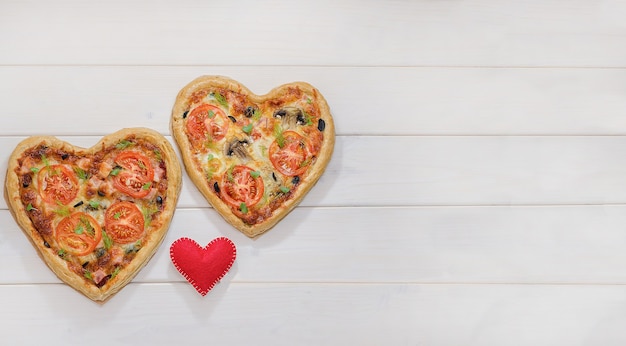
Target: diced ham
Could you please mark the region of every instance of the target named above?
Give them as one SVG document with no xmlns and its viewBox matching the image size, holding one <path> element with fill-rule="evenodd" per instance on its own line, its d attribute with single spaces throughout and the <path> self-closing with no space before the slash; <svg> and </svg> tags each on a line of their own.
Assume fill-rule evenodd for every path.
<svg viewBox="0 0 626 346">
<path fill-rule="evenodd" d="M 158 162 L 153 162 L 154 172 L 154 181 L 158 183 L 164 177 L 165 173 L 165 171 Z"/>
<path fill-rule="evenodd" d="M 98 284 L 108 275 L 101 269 L 99 269 L 92 273 L 92 276 L 94 283 Z"/>
<path fill-rule="evenodd" d="M 35 161 L 30 157 L 26 157 L 23 162 L 20 169 L 20 174 L 27 174 L 31 172 L 29 168 L 36 167 Z"/>
<path fill-rule="evenodd" d="M 101 179 L 106 179 L 107 177 L 110 173 L 113 168 L 113 166 L 112 162 L 102 161 L 99 167 L 98 173 L 98 177 Z"/>
<path fill-rule="evenodd" d="M 110 254 L 111 252 L 111 264 L 114 266 L 121 264 L 123 260 L 124 254 L 124 252 L 120 249 L 116 247 L 116 248 L 111 249 Z"/>
<path fill-rule="evenodd" d="M 88 171 L 90 166 L 91 166 L 91 160 L 87 158 L 82 158 L 78 160 L 77 159 L 76 164 L 77 166 L 86 171 Z"/>
<path fill-rule="evenodd" d="M 99 179 L 95 177 L 93 177 L 88 181 L 87 186 L 87 190 L 90 195 L 94 195 L 99 191 L 103 192 L 105 195 L 109 195 L 113 193 L 114 192 L 114 188 L 109 180 L 105 180 L 105 181 Z"/>
</svg>

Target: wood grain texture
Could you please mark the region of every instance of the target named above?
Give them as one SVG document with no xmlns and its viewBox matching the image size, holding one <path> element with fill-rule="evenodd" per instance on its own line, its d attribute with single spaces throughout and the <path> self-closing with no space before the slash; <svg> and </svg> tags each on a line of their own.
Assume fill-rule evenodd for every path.
<svg viewBox="0 0 626 346">
<path fill-rule="evenodd" d="M 623 331 L 626 288 L 622 286 L 552 285 L 488 285 L 332 284 L 236 283 L 223 282 L 203 299 L 189 285 L 180 283 L 132 284 L 104 307 L 85 300 L 74 300 L 70 289 L 61 285 L 24 285 L 4 286 L 0 301 L 5 311 L 12 311 L 12 316 L 3 321 L 3 341 L 10 343 L 38 343 L 44 334 L 48 340 L 63 340 L 63 344 L 83 343 L 87 339 L 96 344 L 136 345 L 137 340 L 151 344 L 207 344 L 248 345 L 252 344 L 291 345 L 295 342 L 302 345 L 341 345 L 357 343 L 361 345 L 509 345 L 618 345 L 626 342 Z M 73 304 L 69 309 L 66 300 L 73 300 Z M 37 318 L 33 318 L 31 311 L 37 311 Z"/>
<path fill-rule="evenodd" d="M 620 188 L 626 172 L 626 156 L 614 148 L 626 146 L 626 137 L 618 136 L 419 136 L 338 136 L 335 146 L 335 151 L 326 171 L 315 187 L 302 201 L 302 206 L 346 206 L 489 205 L 617 204 L 626 203 L 626 190 Z M 185 173 L 178 207 L 208 207 L 207 203 Z M 0 155 L 8 156 L 21 137 L 0 137 Z M 64 137 L 60 138 L 80 146 L 91 147 L 100 137 Z M 0 209 L 6 209 L 6 201 L 0 201 Z M 1 180 L 7 172 L 0 172 Z"/>
<path fill-rule="evenodd" d="M 626 255 L 623 250 L 626 242 L 623 226 L 626 221 L 626 206 L 489 207 L 466 207 L 322 208 L 297 208 L 270 232 L 257 239 L 248 239 L 219 217 L 215 211 L 207 209 L 179 209 L 160 250 L 133 282 L 184 282 L 170 262 L 168 248 L 179 237 L 190 237 L 203 246 L 216 237 L 229 237 L 237 246 L 237 261 L 229 276 L 233 282 L 245 282 L 388 283 L 448 283 L 597 284 L 626 284 Z M 16 226 L 7 227 L 0 248 L 0 262 L 15 264 L 0 267 L 0 284 L 31 284 L 60 282 L 48 270 Z M 7 211 L 1 211 L 0 219 L 3 225 L 10 225 L 11 217 Z"/>
<path fill-rule="evenodd" d="M 0 17 L 0 46 L 7 47 L 0 56 L 0 64 L 35 64 L 178 65 L 201 64 L 220 65 L 425 66 L 523 66 L 624 67 L 626 54 L 626 27 L 620 14 L 626 10 L 625 3 L 615 0 L 598 2 L 579 0 L 565 2 L 533 0 L 516 2 L 480 1 L 404 1 L 384 2 L 355 0 L 335 2 L 329 0 L 300 2 L 272 1 L 260 6 L 247 1 L 200 2 L 195 0 L 128 3 L 124 1 L 90 4 L 75 0 L 50 2 L 12 1 L 4 2 Z"/>
<path fill-rule="evenodd" d="M 9 153 L 20 140 L 31 135 L 55 135 L 84 147 L 123 127 L 149 126 L 170 138 L 169 117 L 177 90 L 197 76 L 214 73 L 235 78 L 259 95 L 280 84 L 302 80 L 319 88 L 330 104 L 338 135 L 334 155 L 324 176 L 299 206 L 270 232 L 252 241 L 230 227 L 211 209 L 186 176 L 173 222 L 163 246 L 133 282 L 105 305 L 96 305 L 60 282 L 42 263 L 0 200 L 0 314 L 4 344 L 52 344 L 135 345 L 140 340 L 148 344 L 309 345 L 625 345 L 626 249 L 626 160 L 622 148 L 626 147 L 626 3 L 618 0 L 428 1 L 221 1 L 178 0 L 88 3 L 76 0 L 0 1 L 0 167 L 6 167 Z M 166 247 L 183 235 L 205 244 L 216 237 L 227 236 L 238 246 L 238 258 L 231 272 L 203 299 L 171 266 Z"/>
<path fill-rule="evenodd" d="M 626 102 L 623 96 L 626 92 L 626 69 L 518 68 L 474 68 L 380 67 L 184 66 L 0 66 L 0 102 L 4 118 L 12 120 L 3 123 L 2 133 L 8 135 L 48 134 L 53 135 L 104 135 L 115 131 L 121 127 L 149 126 L 165 135 L 169 134 L 169 120 L 176 93 L 186 84 L 198 76 L 207 74 L 231 76 L 258 94 L 265 94 L 278 85 L 300 80 L 309 82 L 327 96 L 339 135 L 626 135 Z M 393 121 L 379 122 L 381 118 L 391 117 Z M 33 122 L 40 124 L 36 129 L 28 126 Z M 32 101 L 24 103 L 24 97 L 32 97 Z"/>
</svg>

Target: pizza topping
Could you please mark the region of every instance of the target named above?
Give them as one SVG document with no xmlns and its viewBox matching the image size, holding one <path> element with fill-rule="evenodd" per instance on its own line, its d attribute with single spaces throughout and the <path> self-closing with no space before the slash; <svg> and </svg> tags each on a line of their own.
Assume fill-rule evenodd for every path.
<svg viewBox="0 0 626 346">
<path fill-rule="evenodd" d="M 32 178 L 30 174 L 27 174 L 22 176 L 22 185 L 24 188 L 28 188 L 32 182 Z"/>
<path fill-rule="evenodd" d="M 105 227 L 107 236 L 116 243 L 123 244 L 134 242 L 141 238 L 144 232 L 144 218 L 141 211 L 139 209 L 134 203 L 126 201 L 115 203 L 108 208 L 105 214 Z"/>
<path fill-rule="evenodd" d="M 325 121 L 323 119 L 319 119 L 318 122 L 318 124 L 317 129 L 321 132 L 323 132 L 325 129 L 325 125 L 326 127 Z"/>
<path fill-rule="evenodd" d="M 274 127 L 273 134 L 274 138 L 275 136 L 275 141 L 281 149 L 284 146 L 285 140 L 283 133 L 283 130 L 280 124 L 278 123 L 276 123 Z"/>
<path fill-rule="evenodd" d="M 229 104 L 225 97 L 219 92 L 214 92 L 216 93 L 212 93 L 212 95 L 219 104 L 223 107 L 228 109 L 229 108 Z"/>
<path fill-rule="evenodd" d="M 154 171 L 148 157 L 141 153 L 136 151 L 123 151 L 115 158 L 115 162 L 121 167 L 114 176 L 113 184 L 120 191 L 134 198 L 140 198 L 144 197 L 150 193 L 151 182 L 154 180 Z"/>
<path fill-rule="evenodd" d="M 253 106 L 249 106 L 245 108 L 244 115 L 248 118 L 249 118 L 253 117 L 258 110 L 254 107 Z"/>
<path fill-rule="evenodd" d="M 112 176 L 117 176 L 122 169 L 124 169 L 120 166 L 116 166 L 110 171 L 109 175 Z"/>
<path fill-rule="evenodd" d="M 89 178 L 89 174 L 84 170 L 81 168 L 77 166 L 73 167 L 73 170 L 76 174 L 78 178 L 82 180 L 86 180 Z"/>
<path fill-rule="evenodd" d="M 82 212 L 77 212 L 61 220 L 57 226 L 55 232 L 55 236 L 61 250 L 68 251 L 77 256 L 83 256 L 91 253 L 95 248 L 101 239 L 101 228 L 97 221 L 90 215 Z"/>
<path fill-rule="evenodd" d="M 281 146 L 278 139 L 272 143 L 269 150 L 270 160 L 273 166 L 282 174 L 288 176 L 294 176 L 302 174 L 306 170 L 309 163 L 309 155 L 305 139 L 300 135 L 292 131 L 286 131 L 283 135 L 283 145 Z"/>
<path fill-rule="evenodd" d="M 102 269 L 98 269 L 98 270 L 91 274 L 90 276 L 92 280 L 93 280 L 97 287 L 100 287 L 104 285 L 108 280 L 110 276 L 105 273 Z"/>
<path fill-rule="evenodd" d="M 310 130 L 305 132 L 307 134 L 308 138 L 308 149 L 311 156 L 317 156 L 320 152 L 323 140 L 323 136 L 322 132 L 313 130 Z"/>
<path fill-rule="evenodd" d="M 197 148 L 201 147 L 206 144 L 207 141 L 220 141 L 227 133 L 230 121 L 224 113 L 219 107 L 209 104 L 201 104 L 201 105 L 193 109 L 188 116 L 186 120 L 186 127 L 192 145 Z"/>
<path fill-rule="evenodd" d="M 244 133 L 249 134 L 252 132 L 253 126 L 252 124 L 248 124 L 244 126 L 243 125 L 242 129 Z"/>
<path fill-rule="evenodd" d="M 288 106 L 289 107 L 284 107 L 274 112 L 273 116 L 278 119 L 282 119 L 283 124 L 290 128 L 295 128 L 296 124 L 303 125 L 307 123 L 305 116 L 302 110 L 298 107 Z"/>
<path fill-rule="evenodd" d="M 246 148 L 249 144 L 248 140 L 244 139 L 239 139 L 235 138 L 228 143 L 225 147 L 225 153 L 227 156 L 231 156 L 235 155 L 242 160 L 248 158 L 248 152 Z"/>
<path fill-rule="evenodd" d="M 122 140 L 118 142 L 115 147 L 117 149 L 121 149 L 119 150 L 125 149 L 133 145 L 133 142 L 132 142 L 128 140 Z"/>
<path fill-rule="evenodd" d="M 227 203 L 233 207 L 240 208 L 242 202 L 248 207 L 252 207 L 261 200 L 264 192 L 264 187 L 263 180 L 260 176 L 255 178 L 250 173 L 253 171 L 250 167 L 239 165 L 230 168 L 222 178 L 222 185 L 220 193 L 221 198 Z"/>
<path fill-rule="evenodd" d="M 72 201 L 76 196 L 78 192 L 78 181 L 74 173 L 64 165 L 60 165 L 49 165 L 44 169 L 40 170 L 38 174 L 38 179 L 39 191 L 44 201 L 53 204 L 59 202 L 64 205 Z"/>
<path fill-rule="evenodd" d="M 142 207 L 142 214 L 144 219 L 144 223 L 147 228 L 150 225 L 152 221 L 154 216 L 159 210 L 156 206 L 152 205 L 149 205 Z"/>
</svg>

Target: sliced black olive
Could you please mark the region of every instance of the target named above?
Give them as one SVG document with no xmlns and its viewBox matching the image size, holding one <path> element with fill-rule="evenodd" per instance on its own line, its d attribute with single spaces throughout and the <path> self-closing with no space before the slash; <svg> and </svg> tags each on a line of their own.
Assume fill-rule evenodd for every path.
<svg viewBox="0 0 626 346">
<path fill-rule="evenodd" d="M 157 196 L 156 199 L 157 204 L 162 204 L 163 202 L 163 200 L 161 196 Z"/>
<path fill-rule="evenodd" d="M 45 243 L 43 243 L 46 248 L 50 248 L 50 244 L 46 241 L 43 242 Z"/>
<path fill-rule="evenodd" d="M 132 245 L 132 246 L 128 248 L 125 252 L 127 254 L 136 253 L 142 248 L 135 246 L 137 245 Z"/>
<path fill-rule="evenodd" d="M 100 247 L 96 249 L 95 254 L 97 258 L 103 257 L 106 252 L 105 248 Z"/>
<path fill-rule="evenodd" d="M 84 204 L 84 203 L 82 200 L 80 201 L 74 205 L 74 208 L 76 208 Z"/>
<path fill-rule="evenodd" d="M 221 190 L 220 189 L 219 185 L 216 181 L 213 186 L 215 192 L 219 194 Z"/>
<path fill-rule="evenodd" d="M 102 197 L 106 196 L 106 195 L 102 190 L 98 190 L 98 195 Z"/>
<path fill-rule="evenodd" d="M 183 113 L 182 117 L 184 120 L 187 116 L 189 112 L 188 110 Z"/>
<path fill-rule="evenodd" d="M 252 106 L 248 106 L 245 110 L 244 115 L 249 118 L 253 116 L 256 111 L 256 109 Z"/>
<path fill-rule="evenodd" d="M 324 120 L 323 119 L 319 119 L 317 128 L 318 128 L 319 131 L 322 132 L 324 131 L 326 125 Z"/>
<path fill-rule="evenodd" d="M 300 180 L 300 177 L 298 176 L 294 176 L 292 179 L 292 184 L 295 185 L 299 184 Z"/>
<path fill-rule="evenodd" d="M 28 174 L 22 176 L 22 184 L 24 188 L 27 188 L 32 182 L 32 177 Z"/>
<path fill-rule="evenodd" d="M 69 156 L 69 154 L 65 153 L 64 152 L 61 156 L 62 161 L 63 160 L 66 160 Z"/>
<path fill-rule="evenodd" d="M 228 116 L 229 119 L 234 123 L 238 122 L 237 121 L 236 118 L 235 118 L 232 116 Z"/>
<path fill-rule="evenodd" d="M 86 268 L 88 266 L 89 262 L 88 260 L 87 262 L 83 263 L 82 266 L 84 268 Z"/>
<path fill-rule="evenodd" d="M 277 178 L 274 172 L 272 172 L 272 176 L 273 180 L 277 182 Z"/>
</svg>

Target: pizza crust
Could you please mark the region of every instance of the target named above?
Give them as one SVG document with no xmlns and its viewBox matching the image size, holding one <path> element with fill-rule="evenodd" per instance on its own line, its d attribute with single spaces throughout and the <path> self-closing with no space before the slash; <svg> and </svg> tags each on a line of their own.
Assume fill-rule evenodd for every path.
<svg viewBox="0 0 626 346">
<path fill-rule="evenodd" d="M 87 149 L 75 146 L 52 136 L 35 136 L 27 138 L 17 145 L 10 157 L 5 183 L 5 198 L 12 214 L 18 224 L 49 268 L 64 282 L 94 301 L 105 301 L 117 292 L 133 279 L 138 272 L 144 267 L 157 250 L 165 237 L 175 210 L 178 197 L 182 184 L 182 173 L 177 157 L 170 143 L 159 133 L 146 128 L 127 128 L 106 136 L 92 147 Z M 162 158 L 166 164 L 168 178 L 167 199 L 168 203 L 161 213 L 164 222 L 161 227 L 150 233 L 144 240 L 145 244 L 130 263 L 120 271 L 116 277 L 105 284 L 104 288 L 98 288 L 94 285 L 86 284 L 85 280 L 69 269 L 66 262 L 55 253 L 44 246 L 44 239 L 33 226 L 21 201 L 19 185 L 19 178 L 15 171 L 18 166 L 18 160 L 26 150 L 43 143 L 50 147 L 59 148 L 69 152 L 77 152 L 90 154 L 115 144 L 130 135 L 144 139 L 158 146 L 161 151 Z"/>
<path fill-rule="evenodd" d="M 320 178 L 332 156 L 335 139 L 335 129 L 329 106 L 320 92 L 311 85 L 305 82 L 295 82 L 282 85 L 273 89 L 265 95 L 256 95 L 243 85 L 232 79 L 222 76 L 201 76 L 186 85 L 178 94 L 172 111 L 171 126 L 173 135 L 180 150 L 185 168 L 193 182 L 207 200 L 227 222 L 249 237 L 253 238 L 272 228 L 294 208 L 295 208 Z M 249 100 L 258 105 L 267 100 L 280 98 L 287 92 L 290 87 L 296 87 L 309 95 L 315 95 L 320 109 L 320 118 L 325 121 L 324 137 L 321 150 L 318 155 L 316 164 L 308 173 L 307 180 L 298 189 L 294 197 L 276 209 L 271 217 L 259 224 L 251 225 L 244 223 L 240 218 L 233 214 L 228 206 L 212 192 L 210 187 L 202 172 L 198 172 L 194 165 L 192 157 L 192 148 L 187 138 L 183 118 L 179 116 L 188 108 L 188 102 L 193 93 L 199 90 L 218 87 L 233 90 L 248 96 Z"/>
</svg>

